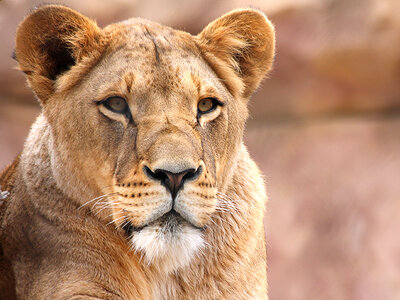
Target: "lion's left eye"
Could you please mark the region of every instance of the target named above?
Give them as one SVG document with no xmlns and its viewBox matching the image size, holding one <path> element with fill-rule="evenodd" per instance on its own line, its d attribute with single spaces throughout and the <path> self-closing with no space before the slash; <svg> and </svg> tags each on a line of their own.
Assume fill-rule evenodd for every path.
<svg viewBox="0 0 400 300">
<path fill-rule="evenodd" d="M 214 98 L 207 98 L 200 100 L 198 103 L 198 111 L 201 115 L 202 114 L 208 113 L 214 110 L 219 104 L 218 100 Z"/>
</svg>

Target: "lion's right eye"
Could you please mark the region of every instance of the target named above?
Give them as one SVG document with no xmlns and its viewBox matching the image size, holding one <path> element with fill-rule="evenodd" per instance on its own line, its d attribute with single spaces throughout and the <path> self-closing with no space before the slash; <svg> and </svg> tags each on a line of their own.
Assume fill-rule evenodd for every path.
<svg viewBox="0 0 400 300">
<path fill-rule="evenodd" d="M 112 96 L 114 97 L 110 97 L 100 103 L 103 105 L 108 109 L 116 113 L 124 114 L 126 115 L 130 115 L 129 107 L 125 99 L 121 98 L 122 97 Z"/>
<path fill-rule="evenodd" d="M 119 96 L 111 96 L 103 100 L 99 101 L 95 101 L 95 102 L 100 108 L 101 113 L 109 118 L 117 120 L 126 124 L 128 118 L 128 122 L 132 121 L 132 117 L 130 109 L 128 104 L 126 100 L 123 98 Z"/>
</svg>

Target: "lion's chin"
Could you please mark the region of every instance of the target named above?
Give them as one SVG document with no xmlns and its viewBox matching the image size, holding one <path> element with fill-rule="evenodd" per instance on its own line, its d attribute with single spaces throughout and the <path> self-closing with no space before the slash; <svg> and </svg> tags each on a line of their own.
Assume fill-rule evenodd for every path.
<svg viewBox="0 0 400 300">
<path fill-rule="evenodd" d="M 162 271 L 168 273 L 175 271 L 188 265 L 193 258 L 201 252 L 205 245 L 202 230 L 194 227 L 177 214 L 173 213 L 164 216 L 152 223 L 134 232 L 131 237 L 131 242 L 134 250 L 141 254 L 146 264 L 156 266 Z"/>
</svg>

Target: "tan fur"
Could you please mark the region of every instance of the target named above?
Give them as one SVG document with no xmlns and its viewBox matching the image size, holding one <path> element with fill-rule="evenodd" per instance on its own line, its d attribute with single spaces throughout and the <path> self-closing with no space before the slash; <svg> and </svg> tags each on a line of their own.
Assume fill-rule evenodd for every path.
<svg viewBox="0 0 400 300">
<path fill-rule="evenodd" d="M 27 75 L 28 81 L 43 107 L 42 113 L 32 127 L 20 159 L 1 176 L 1 183 L 10 193 L 1 206 L 0 265 L 6 272 L 0 272 L 0 298 L 15 298 L 14 291 L 20 299 L 77 299 L 91 297 L 105 299 L 267 299 L 266 259 L 263 220 L 266 197 L 260 172 L 249 156 L 242 140 L 247 113 L 247 100 L 271 67 L 274 53 L 274 33 L 272 25 L 261 12 L 253 9 L 240 9 L 227 14 L 210 24 L 196 37 L 143 19 L 134 19 L 100 28 L 93 21 L 66 7 L 54 5 L 40 7 L 25 18 L 18 28 L 16 40 L 16 56 L 20 67 Z M 196 170 L 196 177 L 187 180 L 173 202 L 170 192 L 150 173 L 158 169 L 179 173 L 187 169 Z M 98 102 L 111 96 L 123 97 L 128 103 L 132 118 L 111 111 Z M 197 102 L 209 96 L 225 103 L 210 113 L 198 116 Z"/>
</svg>

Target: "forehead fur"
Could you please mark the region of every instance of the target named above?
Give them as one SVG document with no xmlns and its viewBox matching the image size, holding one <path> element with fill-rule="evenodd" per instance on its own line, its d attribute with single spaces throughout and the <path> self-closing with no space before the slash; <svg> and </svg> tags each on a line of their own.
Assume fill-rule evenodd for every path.
<svg viewBox="0 0 400 300">
<path fill-rule="evenodd" d="M 84 61 L 80 64 L 73 67 L 70 72 L 66 73 L 60 77 L 57 83 L 58 91 L 64 91 L 72 87 L 81 80 L 83 76 L 87 75 L 87 70 L 95 68 L 98 73 L 103 77 L 102 81 L 106 81 L 112 83 L 107 87 L 111 90 L 117 85 L 123 85 L 129 94 L 135 89 L 142 91 L 150 90 L 154 93 L 158 92 L 166 95 L 174 89 L 195 87 L 200 94 L 200 89 L 211 91 L 209 81 L 220 81 L 213 71 L 202 58 L 201 50 L 195 40 L 190 34 L 146 20 L 137 18 L 133 18 L 122 22 L 110 25 L 103 29 L 103 36 L 106 46 L 100 59 L 96 61 L 92 60 Z M 224 85 L 216 83 L 220 88 Z M 139 89 L 138 84 L 143 85 Z"/>
</svg>

